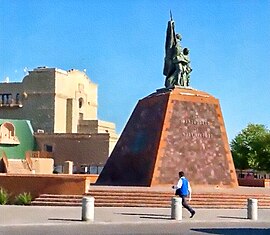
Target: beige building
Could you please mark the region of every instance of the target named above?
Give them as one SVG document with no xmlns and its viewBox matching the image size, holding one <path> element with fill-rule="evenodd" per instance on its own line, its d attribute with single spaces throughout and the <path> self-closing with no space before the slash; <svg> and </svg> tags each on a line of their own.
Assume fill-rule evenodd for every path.
<svg viewBox="0 0 270 235">
<path fill-rule="evenodd" d="M 1 118 L 11 119 L 16 117 L 18 119 L 30 119 L 35 132 L 39 130 L 39 131 L 47 133 L 77 133 L 79 120 L 97 120 L 97 85 L 90 81 L 86 74 L 77 70 L 72 70 L 66 71 L 54 68 L 41 67 L 29 72 L 29 75 L 25 76 L 21 83 L 1 83 L 0 88 L 0 104 L 6 108 L 4 113 L 1 112 Z"/>
<path fill-rule="evenodd" d="M 30 120 L 32 126 L 35 134 L 38 150 L 47 151 L 52 152 L 55 163 L 59 164 L 63 161 L 74 161 L 79 165 L 105 164 L 107 158 L 117 141 L 118 137 L 115 131 L 115 123 L 98 120 L 97 115 L 98 106 L 97 97 L 97 93 L 98 89 L 97 84 L 93 83 L 84 72 L 72 69 L 67 71 L 55 68 L 38 67 L 23 78 L 22 82 L 6 83 L 0 83 L 0 118 L 5 119 L 13 119 Z M 74 144 L 75 154 L 63 146 L 74 145 L 71 143 L 80 143 L 80 137 L 83 145 Z M 85 154 L 90 151 L 92 154 Z M 87 138 L 89 143 L 87 146 Z"/>
</svg>

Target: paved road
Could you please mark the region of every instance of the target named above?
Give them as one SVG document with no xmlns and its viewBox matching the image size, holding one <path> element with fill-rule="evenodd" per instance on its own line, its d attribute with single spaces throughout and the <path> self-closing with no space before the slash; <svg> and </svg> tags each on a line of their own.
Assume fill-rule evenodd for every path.
<svg viewBox="0 0 270 235">
<path fill-rule="evenodd" d="M 170 219 L 170 208 L 95 208 L 95 218 L 94 222 L 87 222 L 81 221 L 81 208 L 77 207 L 43 207 L 5 206 L 0 206 L 1 217 L 0 226 L 0 235 L 4 234 L 13 235 L 33 235 L 42 234 L 51 235 L 55 234 L 59 235 L 94 234 L 108 235 L 119 234 L 227 234 L 246 234 L 270 234 L 270 209 L 260 209 L 258 212 L 258 221 L 248 220 L 246 210 L 242 209 L 197 209 L 194 218 L 190 219 L 187 211 L 183 210 L 183 218 L 180 222 Z"/>
<path fill-rule="evenodd" d="M 40 225 L 26 226 L 0 227 L 0 234 L 17 235 L 38 235 L 42 234 L 51 235 L 90 235 L 94 234 L 105 235 L 128 235 L 151 234 L 176 235 L 182 234 L 186 235 L 211 234 L 238 235 L 257 234 L 259 235 L 270 234 L 269 223 L 243 224 L 231 224 L 211 223 L 207 224 L 203 223 L 182 223 L 184 224 L 174 223 L 167 224 L 162 223 L 132 224 L 125 223 L 123 224 L 92 224 L 94 225 L 84 224 L 79 225 L 77 224 L 55 225 Z"/>
</svg>

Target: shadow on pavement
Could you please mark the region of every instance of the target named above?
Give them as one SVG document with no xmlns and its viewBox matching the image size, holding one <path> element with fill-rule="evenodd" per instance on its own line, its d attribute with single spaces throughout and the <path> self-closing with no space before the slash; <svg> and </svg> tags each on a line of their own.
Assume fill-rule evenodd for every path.
<svg viewBox="0 0 270 235">
<path fill-rule="evenodd" d="M 82 220 L 78 219 L 74 219 L 60 218 L 48 218 L 48 220 L 53 221 L 64 221 L 79 222 L 84 222 Z"/>
<path fill-rule="evenodd" d="M 149 219 L 158 219 L 169 220 L 173 220 L 169 217 L 163 217 L 149 216 L 140 216 L 140 218 Z"/>
<path fill-rule="evenodd" d="M 121 213 L 116 213 L 114 214 L 118 214 L 130 216 L 139 216 L 141 218 L 148 219 L 146 218 L 151 219 L 158 219 L 171 220 L 171 217 L 168 215 L 161 214 L 157 214 L 141 213 L 128 213 L 125 212 Z"/>
<path fill-rule="evenodd" d="M 189 230 L 203 233 L 213 234 L 232 235 L 248 235 L 246 234 L 253 235 L 257 235 L 259 234 L 266 235 L 270 234 L 270 229 L 260 228 L 201 228 L 197 228 L 195 229 L 191 229 Z"/>
<path fill-rule="evenodd" d="M 234 216 L 216 216 L 219 218 L 223 218 L 236 219 L 240 219 L 247 220 L 247 218 L 246 217 Z"/>
</svg>

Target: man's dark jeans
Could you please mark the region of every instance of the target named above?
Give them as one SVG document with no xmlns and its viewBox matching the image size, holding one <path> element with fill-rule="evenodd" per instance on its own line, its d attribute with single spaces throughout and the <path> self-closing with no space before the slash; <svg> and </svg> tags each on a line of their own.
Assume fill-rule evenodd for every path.
<svg viewBox="0 0 270 235">
<path fill-rule="evenodd" d="M 194 211 L 188 204 L 186 198 L 187 196 L 182 195 L 178 195 L 182 198 L 182 206 L 188 210 L 191 214 L 195 212 Z"/>
<path fill-rule="evenodd" d="M 188 204 L 186 199 L 187 195 L 181 195 L 180 190 L 181 189 L 177 189 L 175 193 L 175 195 L 177 195 L 182 198 L 182 206 L 185 208 L 192 214 L 194 213 L 194 211 Z"/>
</svg>

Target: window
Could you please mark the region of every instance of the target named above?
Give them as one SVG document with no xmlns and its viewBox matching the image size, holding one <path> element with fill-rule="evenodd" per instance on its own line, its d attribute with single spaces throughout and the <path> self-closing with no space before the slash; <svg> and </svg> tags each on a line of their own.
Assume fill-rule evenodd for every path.
<svg viewBox="0 0 270 235">
<path fill-rule="evenodd" d="M 82 108 L 83 104 L 84 103 L 83 98 L 79 98 L 79 108 Z"/>
<path fill-rule="evenodd" d="M 18 137 L 15 134 L 15 127 L 12 123 L 8 122 L 3 122 L 5 123 L 0 124 L 0 144 L 20 144 Z"/>
<path fill-rule="evenodd" d="M 49 152 L 53 152 L 53 146 L 51 145 L 44 144 L 46 145 L 43 147 L 45 147 L 45 151 Z"/>
</svg>

